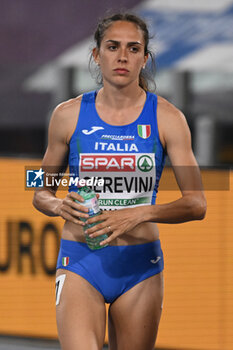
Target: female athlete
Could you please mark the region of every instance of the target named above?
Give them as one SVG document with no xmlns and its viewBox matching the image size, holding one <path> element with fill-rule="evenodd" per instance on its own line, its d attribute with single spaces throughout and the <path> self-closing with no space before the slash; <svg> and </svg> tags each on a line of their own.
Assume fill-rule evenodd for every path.
<svg viewBox="0 0 233 350">
<path fill-rule="evenodd" d="M 48 147 L 42 163 L 43 170 L 49 169 L 60 174 L 69 165 L 80 178 L 88 176 L 100 176 L 105 180 L 102 189 L 95 187 L 102 210 L 101 216 L 90 218 L 85 207 L 73 200 L 83 201 L 82 197 L 74 191 L 72 186 L 64 199 L 56 198 L 56 188 L 52 190 L 47 188 L 35 192 L 33 204 L 40 211 L 49 216 L 60 216 L 65 220 L 57 266 L 57 288 L 56 307 L 58 335 L 63 350 L 93 350 L 102 349 L 105 337 L 106 315 L 105 303 L 110 303 L 108 315 L 109 349 L 114 350 L 150 350 L 154 348 L 162 309 L 163 293 L 163 257 L 156 223 L 168 223 L 172 224 L 204 219 L 206 209 L 206 202 L 202 190 L 199 170 L 191 148 L 190 132 L 183 114 L 167 100 L 148 91 L 147 82 L 142 76 L 149 56 L 148 44 L 149 38 L 147 27 L 143 20 L 131 14 L 124 13 L 107 17 L 99 23 L 95 35 L 95 47 L 92 52 L 94 61 L 99 67 L 102 78 L 102 88 L 82 95 L 62 103 L 55 110 L 50 121 Z M 169 155 L 182 196 L 175 201 L 160 205 L 155 204 L 156 195 L 159 181 L 164 165 L 165 154 Z M 106 233 L 109 237 L 104 241 L 108 246 L 98 250 L 90 250 L 85 242 L 81 218 L 86 218 L 88 223 L 101 222 L 85 232 L 93 238 Z"/>
</svg>

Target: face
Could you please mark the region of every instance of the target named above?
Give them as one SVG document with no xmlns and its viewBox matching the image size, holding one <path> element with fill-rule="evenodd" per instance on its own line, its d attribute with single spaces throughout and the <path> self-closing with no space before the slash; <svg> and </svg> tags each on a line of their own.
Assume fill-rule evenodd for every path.
<svg viewBox="0 0 233 350">
<path fill-rule="evenodd" d="M 138 85 L 140 71 L 144 66 L 149 56 L 145 55 L 144 40 L 142 31 L 133 23 L 124 21 L 116 21 L 106 31 L 102 40 L 99 51 L 96 47 L 93 51 L 94 60 L 100 67 L 102 74 L 104 83 L 106 81 L 112 84 L 120 86 L 125 86 L 134 82 Z"/>
</svg>

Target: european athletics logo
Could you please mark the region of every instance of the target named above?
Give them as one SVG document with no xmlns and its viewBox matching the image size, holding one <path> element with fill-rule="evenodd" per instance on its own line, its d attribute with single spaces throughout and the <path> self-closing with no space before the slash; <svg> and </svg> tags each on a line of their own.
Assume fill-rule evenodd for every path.
<svg viewBox="0 0 233 350">
<path fill-rule="evenodd" d="M 41 167 L 39 170 L 26 170 L 26 187 L 29 188 L 39 188 L 44 186 L 44 172 Z"/>
</svg>

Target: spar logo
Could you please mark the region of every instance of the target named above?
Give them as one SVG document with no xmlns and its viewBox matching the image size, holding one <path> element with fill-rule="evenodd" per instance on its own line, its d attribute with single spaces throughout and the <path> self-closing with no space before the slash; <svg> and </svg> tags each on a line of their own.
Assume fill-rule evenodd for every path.
<svg viewBox="0 0 233 350">
<path fill-rule="evenodd" d="M 148 172 L 152 170 L 153 166 L 153 161 L 151 157 L 147 155 L 144 155 L 140 157 L 139 158 L 137 162 L 137 165 L 140 171 L 141 170 L 143 172 Z"/>
<path fill-rule="evenodd" d="M 136 159 L 135 155 L 82 155 L 81 153 L 80 164 L 80 170 L 84 172 L 87 171 L 95 171 L 102 172 L 111 171 L 118 172 L 116 171 L 123 172 L 134 172 L 136 167 Z"/>
</svg>

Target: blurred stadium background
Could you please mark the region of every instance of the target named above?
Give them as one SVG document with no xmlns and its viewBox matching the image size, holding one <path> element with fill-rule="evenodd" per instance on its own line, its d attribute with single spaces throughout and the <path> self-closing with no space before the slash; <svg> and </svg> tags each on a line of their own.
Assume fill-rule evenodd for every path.
<svg viewBox="0 0 233 350">
<path fill-rule="evenodd" d="M 97 87 L 88 70 L 89 53 L 92 46 L 92 37 L 98 18 L 103 16 L 107 9 L 127 9 L 132 10 L 145 18 L 152 34 L 151 47 L 156 52 L 157 72 L 155 78 L 158 93 L 173 103 L 185 113 L 192 133 L 194 152 L 201 167 L 208 203 L 208 211 L 205 221 L 188 223 L 180 225 L 160 225 L 161 238 L 165 256 L 165 290 L 164 309 L 156 347 L 166 350 L 233 350 L 233 190 L 232 186 L 233 140 L 233 0 L 150 0 L 144 1 L 134 0 L 111 0 L 88 1 L 60 0 L 53 1 L 17 0 L 6 1 L 1 0 L 0 38 L 0 264 L 0 350 L 18 349 L 59 349 L 56 330 L 54 296 L 54 279 L 56 260 L 62 223 L 62 219 L 46 217 L 34 210 L 31 204 L 33 192 L 25 190 L 25 167 L 38 167 L 46 148 L 48 124 L 52 109 L 60 102 Z M 158 198 L 160 203 L 176 199 L 179 193 L 168 186 L 171 176 L 169 162 L 162 183 L 162 190 Z"/>
</svg>

